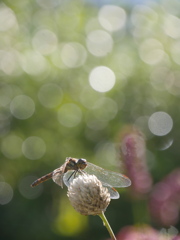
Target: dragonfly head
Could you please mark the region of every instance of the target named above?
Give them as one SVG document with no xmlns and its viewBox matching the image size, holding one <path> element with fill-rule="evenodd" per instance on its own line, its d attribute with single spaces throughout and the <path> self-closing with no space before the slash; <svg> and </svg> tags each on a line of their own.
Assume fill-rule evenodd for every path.
<svg viewBox="0 0 180 240">
<path fill-rule="evenodd" d="M 82 170 L 87 166 L 87 162 L 86 159 L 81 158 L 77 160 L 77 164 L 79 169 Z"/>
<path fill-rule="evenodd" d="M 65 172 L 67 172 L 69 170 L 83 170 L 87 165 L 87 163 L 86 159 L 80 158 L 81 159 L 74 158 L 68 157 L 70 158 L 66 158 L 66 165 Z"/>
</svg>

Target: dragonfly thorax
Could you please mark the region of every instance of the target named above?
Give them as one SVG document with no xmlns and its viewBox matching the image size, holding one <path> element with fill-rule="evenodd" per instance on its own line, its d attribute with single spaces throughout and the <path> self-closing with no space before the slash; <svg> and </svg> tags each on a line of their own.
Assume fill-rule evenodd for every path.
<svg viewBox="0 0 180 240">
<path fill-rule="evenodd" d="M 66 166 L 65 171 L 66 172 L 69 170 L 74 170 L 79 171 L 77 170 L 82 170 L 87 166 L 87 162 L 86 159 L 82 159 L 81 157 L 81 159 L 73 158 L 67 158 Z"/>
</svg>

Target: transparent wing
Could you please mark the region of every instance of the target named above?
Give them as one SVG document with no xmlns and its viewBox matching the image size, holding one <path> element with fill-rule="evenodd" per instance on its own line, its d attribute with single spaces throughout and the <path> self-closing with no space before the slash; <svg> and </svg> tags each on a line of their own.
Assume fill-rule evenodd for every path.
<svg viewBox="0 0 180 240">
<path fill-rule="evenodd" d="M 116 189 L 112 188 L 111 186 L 107 186 L 103 184 L 103 186 L 107 188 L 109 193 L 110 193 L 111 199 L 116 199 L 120 198 L 120 196 L 118 192 L 117 193 Z"/>
<path fill-rule="evenodd" d="M 72 182 L 75 177 L 73 173 L 74 173 L 74 170 L 70 170 L 66 172 L 63 177 L 64 184 L 68 187 L 69 187 L 71 182 Z M 78 172 L 76 175 L 76 178 L 79 174 Z"/>
<path fill-rule="evenodd" d="M 87 173 L 92 175 L 92 174 L 96 175 L 97 178 L 105 185 L 119 188 L 122 187 L 127 187 L 131 185 L 131 180 L 127 177 L 126 176 L 119 173 L 107 170 L 104 169 L 100 167 L 88 162 L 87 165 L 88 166 L 84 169 Z"/>
<path fill-rule="evenodd" d="M 85 173 L 81 172 L 76 173 L 76 177 L 75 174 L 72 173 L 75 171 L 69 171 L 65 173 L 63 177 L 63 180 L 66 186 L 69 187 L 71 182 L 72 182 L 74 178 L 78 177 L 78 175 L 83 174 Z M 112 200 L 113 199 L 118 199 L 120 196 L 118 192 L 116 191 L 117 190 L 108 185 L 102 182 L 102 185 L 107 188 L 110 194 Z"/>
<path fill-rule="evenodd" d="M 52 176 L 53 181 L 57 184 L 63 188 L 63 178 L 64 170 L 66 166 L 64 163 L 61 167 L 54 170 Z"/>
</svg>

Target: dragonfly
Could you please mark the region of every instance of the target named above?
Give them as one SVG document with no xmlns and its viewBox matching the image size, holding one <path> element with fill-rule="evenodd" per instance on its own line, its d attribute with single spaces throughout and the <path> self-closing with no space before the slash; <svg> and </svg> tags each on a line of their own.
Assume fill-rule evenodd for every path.
<svg viewBox="0 0 180 240">
<path fill-rule="evenodd" d="M 63 182 L 68 186 L 70 185 L 71 181 L 75 178 L 80 174 L 86 174 L 95 175 L 101 182 L 103 186 L 107 188 L 109 192 L 112 199 L 118 199 L 120 196 L 118 192 L 115 188 L 118 188 L 127 187 L 131 185 L 131 180 L 126 176 L 120 173 L 107 170 L 104 169 L 96 165 L 89 162 L 85 159 L 81 158 L 77 158 L 67 157 L 64 164 L 50 173 L 47 174 L 41 177 L 34 181 L 31 185 L 31 187 L 34 187 L 46 181 L 47 180 L 51 179 L 57 184 L 63 188 Z"/>
</svg>

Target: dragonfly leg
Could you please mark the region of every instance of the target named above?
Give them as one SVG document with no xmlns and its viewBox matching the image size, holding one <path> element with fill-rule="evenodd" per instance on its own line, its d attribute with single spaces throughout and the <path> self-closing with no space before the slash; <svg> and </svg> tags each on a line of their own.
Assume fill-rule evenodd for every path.
<svg viewBox="0 0 180 240">
<path fill-rule="evenodd" d="M 86 174 L 86 172 L 80 169 L 73 171 L 73 173 L 68 177 L 67 181 L 69 181 L 72 176 L 74 175 L 74 178 L 76 178 L 77 173 L 84 174 Z"/>
<path fill-rule="evenodd" d="M 76 177 L 77 173 L 81 174 L 85 174 L 85 172 L 83 170 L 79 169 L 75 172 L 74 179 Z"/>
<path fill-rule="evenodd" d="M 77 171 L 73 171 L 73 172 L 69 177 L 67 180 L 68 182 L 72 176 L 75 175 L 76 175 Z"/>
</svg>

